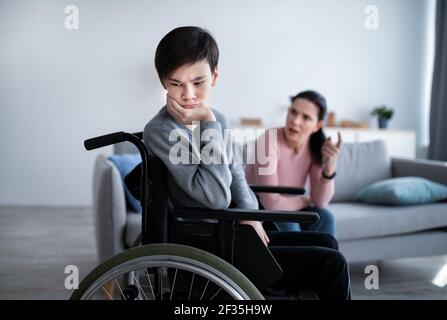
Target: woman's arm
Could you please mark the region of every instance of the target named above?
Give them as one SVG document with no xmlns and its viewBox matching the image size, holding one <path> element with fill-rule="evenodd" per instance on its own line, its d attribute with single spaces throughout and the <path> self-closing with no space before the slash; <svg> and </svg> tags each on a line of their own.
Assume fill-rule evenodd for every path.
<svg viewBox="0 0 447 320">
<path fill-rule="evenodd" d="M 322 167 L 312 163 L 311 172 L 311 200 L 316 207 L 322 208 L 328 205 L 334 194 L 334 179 L 329 180 L 323 177 L 323 171 L 327 177 L 335 173 L 337 161 L 342 143 L 342 138 L 340 132 L 338 132 L 338 140 L 336 144 L 333 144 L 330 137 L 326 139 L 321 149 L 322 157 Z"/>
<path fill-rule="evenodd" d="M 334 180 L 327 180 L 322 177 L 323 169 L 322 167 L 315 164 L 312 164 L 310 171 L 311 184 L 311 188 L 310 197 L 312 203 L 315 207 L 322 208 L 326 207 L 328 205 L 334 194 Z"/>
</svg>

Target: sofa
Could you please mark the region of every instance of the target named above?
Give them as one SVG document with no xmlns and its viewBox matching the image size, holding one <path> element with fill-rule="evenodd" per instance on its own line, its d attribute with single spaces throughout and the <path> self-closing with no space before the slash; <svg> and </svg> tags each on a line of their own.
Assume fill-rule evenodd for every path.
<svg viewBox="0 0 447 320">
<path fill-rule="evenodd" d="M 338 162 L 335 183 L 335 195 L 328 208 L 335 215 L 337 233 L 340 249 L 349 262 L 375 261 L 401 258 L 447 254 L 447 202 L 436 203 L 414 206 L 388 206 L 367 204 L 357 201 L 357 193 L 364 187 L 376 182 L 394 177 L 419 176 L 447 185 L 447 164 L 439 162 L 390 158 L 382 141 L 343 145 Z M 101 262 L 135 244 L 141 229 L 141 215 L 132 208 L 126 199 L 123 183 L 123 178 L 114 164 L 104 155 L 98 155 L 95 161 L 93 179 L 93 201 L 94 225 L 99 262 Z M 114 154 L 134 153 L 138 151 L 130 143 L 122 143 L 114 146 Z"/>
<path fill-rule="evenodd" d="M 413 206 L 405 206 L 373 205 L 357 201 L 357 196 L 359 191 L 375 182 L 391 178 L 417 176 L 447 185 L 447 163 L 423 160 L 417 160 L 389 158 L 385 145 L 381 140 L 367 143 L 345 144 L 342 148 L 337 165 L 337 176 L 335 180 L 335 195 L 329 206 L 329 210 L 334 214 L 336 223 L 337 233 L 340 249 L 349 262 L 361 262 L 447 254 L 447 201 Z"/>
</svg>

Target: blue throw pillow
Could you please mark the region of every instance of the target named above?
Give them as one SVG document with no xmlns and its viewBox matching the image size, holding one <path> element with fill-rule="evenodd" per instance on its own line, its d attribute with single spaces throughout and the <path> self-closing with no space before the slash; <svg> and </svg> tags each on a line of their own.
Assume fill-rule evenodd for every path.
<svg viewBox="0 0 447 320">
<path fill-rule="evenodd" d="M 373 204 L 398 205 L 414 205 L 431 203 L 447 199 L 447 186 L 423 178 L 415 177 L 404 177 L 400 178 L 394 178 L 377 182 L 361 190 L 357 196 L 358 200 Z"/>
<path fill-rule="evenodd" d="M 134 197 L 130 192 L 124 183 L 124 179 L 126 175 L 130 173 L 141 161 L 141 154 L 114 154 L 116 155 L 109 156 L 108 159 L 113 162 L 119 171 L 121 176 L 127 200 L 129 204 L 136 212 L 141 213 L 142 211 L 141 205 L 139 200 Z"/>
</svg>

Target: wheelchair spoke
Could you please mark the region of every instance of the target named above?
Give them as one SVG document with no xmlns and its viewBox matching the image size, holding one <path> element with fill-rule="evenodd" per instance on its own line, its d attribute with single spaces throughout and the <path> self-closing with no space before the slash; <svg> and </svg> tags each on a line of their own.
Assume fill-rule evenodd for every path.
<svg viewBox="0 0 447 320">
<path fill-rule="evenodd" d="M 111 300 L 115 300 L 113 298 L 107 291 L 103 286 L 102 288 L 103 290 L 107 295 L 110 299 Z"/>
<path fill-rule="evenodd" d="M 153 298 L 153 300 L 157 300 L 156 299 L 153 288 L 150 278 L 149 274 L 146 268 L 146 273 L 148 280 L 151 290 Z"/>
<path fill-rule="evenodd" d="M 160 269 L 159 273 L 160 289 L 159 291 L 160 295 L 160 300 L 163 300 L 163 269 Z"/>
<path fill-rule="evenodd" d="M 191 283 L 189 294 L 188 299 L 189 300 L 191 299 L 191 295 L 194 281 L 195 274 L 193 272 Z"/>
<path fill-rule="evenodd" d="M 207 288 L 210 281 L 208 279 L 207 282 L 202 293 L 202 295 L 201 295 L 200 299 L 201 301 L 205 293 Z"/>
<path fill-rule="evenodd" d="M 175 269 L 175 273 L 172 286 L 171 289 L 170 301 L 171 300 L 172 300 L 173 295 L 175 286 L 176 279 L 177 275 L 178 269 Z"/>
<path fill-rule="evenodd" d="M 120 286 L 116 278 L 114 280 L 118 287 L 121 294 L 121 298 L 122 296 L 126 301 L 126 299 Z"/>
<path fill-rule="evenodd" d="M 134 273 L 132 273 L 133 278 L 134 278 L 139 289 L 142 293 L 146 299 L 147 300 L 149 300 L 147 296 L 141 286 L 139 282 Z"/>
<path fill-rule="evenodd" d="M 219 293 L 222 289 L 223 288 L 219 288 L 219 290 L 209 299 L 212 300 L 219 294 Z"/>
</svg>

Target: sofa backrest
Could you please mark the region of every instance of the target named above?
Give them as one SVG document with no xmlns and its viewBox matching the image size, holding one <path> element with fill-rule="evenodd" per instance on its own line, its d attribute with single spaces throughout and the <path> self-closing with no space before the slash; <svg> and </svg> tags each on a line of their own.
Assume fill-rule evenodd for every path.
<svg viewBox="0 0 447 320">
<path fill-rule="evenodd" d="M 335 179 L 335 193 L 332 202 L 344 202 L 355 201 L 357 193 L 363 188 L 373 183 L 382 180 L 392 178 L 391 165 L 391 160 L 387 153 L 386 146 L 383 141 L 372 141 L 374 142 L 354 143 L 347 143 L 343 144 L 337 164 L 337 175 Z M 128 142 L 125 142 L 114 145 L 114 154 L 139 153 L 134 145 Z"/>
<path fill-rule="evenodd" d="M 139 152 L 135 145 L 131 143 L 126 141 L 127 142 L 123 142 L 119 143 L 113 145 L 113 153 L 116 154 L 125 154 L 129 153 L 133 154 L 135 153 L 139 153 Z"/>
<path fill-rule="evenodd" d="M 391 160 L 387 153 L 386 147 L 384 141 L 374 141 L 372 142 L 343 144 L 340 153 L 337 163 L 337 175 L 335 179 L 335 194 L 332 202 L 344 202 L 355 201 L 357 193 L 363 188 L 377 181 L 391 178 Z"/>
</svg>

